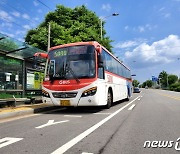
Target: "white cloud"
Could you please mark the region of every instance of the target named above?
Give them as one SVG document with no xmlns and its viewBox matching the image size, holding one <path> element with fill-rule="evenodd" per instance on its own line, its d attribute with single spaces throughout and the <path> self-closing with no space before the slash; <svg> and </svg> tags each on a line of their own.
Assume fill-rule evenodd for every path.
<svg viewBox="0 0 180 154">
<path fill-rule="evenodd" d="M 169 13 L 165 13 L 167 14 L 163 14 L 164 18 L 168 18 L 172 15 Z"/>
<path fill-rule="evenodd" d="M 102 7 L 103 10 L 110 11 L 111 9 L 111 5 L 109 4 L 103 4 Z"/>
<path fill-rule="evenodd" d="M 38 13 L 42 13 L 42 10 L 40 9 L 38 9 Z"/>
<path fill-rule="evenodd" d="M 0 19 L 1 19 L 5 21 L 9 21 L 7 22 L 13 21 L 13 19 L 7 12 L 0 10 Z"/>
<path fill-rule="evenodd" d="M 2 33 L 10 37 L 14 38 L 16 36 L 14 34 L 5 32 L 3 31 L 1 31 Z"/>
<path fill-rule="evenodd" d="M 26 41 L 22 38 L 20 38 L 16 39 L 22 42 Z"/>
<path fill-rule="evenodd" d="M 138 28 L 139 32 L 145 32 L 145 27 L 143 26 L 139 26 Z"/>
<path fill-rule="evenodd" d="M 125 26 L 124 29 L 127 30 L 129 29 L 129 26 Z"/>
<path fill-rule="evenodd" d="M 164 9 L 165 11 L 165 7 L 163 7 L 159 9 L 159 12 L 163 11 Z"/>
<path fill-rule="evenodd" d="M 16 17 L 20 17 L 20 13 L 15 11 L 15 12 L 10 13 Z"/>
<path fill-rule="evenodd" d="M 124 42 L 120 42 L 115 45 L 114 48 L 116 48 L 125 49 L 134 47 L 146 42 L 148 41 L 145 39 L 138 38 L 134 40 L 128 40 Z"/>
<path fill-rule="evenodd" d="M 40 19 L 37 17 L 35 17 L 34 20 L 37 21 Z"/>
<path fill-rule="evenodd" d="M 38 6 L 40 4 L 38 2 L 34 1 L 33 2 L 34 6 Z"/>
<path fill-rule="evenodd" d="M 29 15 L 28 14 L 24 14 L 21 16 L 25 19 L 30 19 Z"/>
<path fill-rule="evenodd" d="M 18 30 L 14 33 L 17 35 L 21 34 L 23 35 L 27 32 L 22 30 Z M 28 28 L 28 27 L 27 26 L 27 28 Z"/>
<path fill-rule="evenodd" d="M 154 42 L 150 45 L 146 43 L 143 43 L 131 51 L 127 51 L 125 54 L 125 61 L 129 63 L 129 64 L 133 66 L 132 62 L 135 61 L 136 61 L 136 67 L 141 68 L 145 67 L 149 67 L 154 66 L 160 64 L 164 64 L 172 62 L 176 60 L 178 56 L 179 58 L 180 56 L 180 38 L 176 35 L 169 35 L 169 36 L 163 39 L 156 42 Z"/>
<path fill-rule="evenodd" d="M 9 28 L 13 26 L 12 24 L 7 22 L 2 22 L 4 23 L 0 24 L 0 27 L 9 27 Z"/>
<path fill-rule="evenodd" d="M 24 25 L 23 27 L 28 30 L 32 28 L 28 25 Z"/>
<path fill-rule="evenodd" d="M 147 25 L 140 25 L 137 27 L 129 27 L 128 25 L 124 27 L 125 30 L 129 30 L 130 31 L 131 30 L 137 32 L 137 31 L 141 33 L 146 31 L 150 31 L 158 27 L 156 26 L 158 25 L 145 24 Z"/>
</svg>

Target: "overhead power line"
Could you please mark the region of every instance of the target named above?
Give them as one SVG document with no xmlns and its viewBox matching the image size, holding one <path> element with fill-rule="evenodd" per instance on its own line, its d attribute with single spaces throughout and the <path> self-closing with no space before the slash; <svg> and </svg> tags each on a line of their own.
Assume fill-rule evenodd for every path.
<svg viewBox="0 0 180 154">
<path fill-rule="evenodd" d="M 6 6 L 7 6 L 13 10 L 14 10 L 19 13 L 22 14 L 27 14 L 27 13 L 20 10 L 11 5 L 6 3 L 3 1 Z M 31 20 L 27 18 L 23 18 L 25 19 L 31 22 L 31 23 L 35 23 L 36 21 L 35 20 Z M 4 7 L 2 8 L 7 9 L 3 6 L 0 7 Z"/>
<path fill-rule="evenodd" d="M 37 1 L 41 4 L 43 5 L 50 10 L 53 10 L 51 8 L 41 1 L 39 0 L 35 0 Z"/>
</svg>

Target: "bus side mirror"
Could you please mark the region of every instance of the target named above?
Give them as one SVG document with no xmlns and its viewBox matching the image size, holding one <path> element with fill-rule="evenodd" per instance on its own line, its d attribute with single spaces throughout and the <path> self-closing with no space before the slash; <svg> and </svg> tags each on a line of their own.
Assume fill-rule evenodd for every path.
<svg viewBox="0 0 180 154">
<path fill-rule="evenodd" d="M 42 53 L 38 52 L 33 55 L 36 57 L 37 57 L 46 58 L 44 59 L 48 58 L 48 54 L 46 53 Z"/>
<path fill-rule="evenodd" d="M 102 54 L 98 54 L 98 67 L 103 67 L 104 66 L 103 63 L 104 65 L 103 60 Z"/>
<path fill-rule="evenodd" d="M 46 53 L 45 53 L 38 52 L 34 54 L 33 63 L 33 68 L 35 68 L 36 70 L 37 66 L 37 58 L 39 57 L 44 58 L 48 58 L 48 54 Z"/>
<path fill-rule="evenodd" d="M 100 54 L 102 50 L 102 49 L 99 44 L 98 46 L 97 44 L 96 51 Z"/>
</svg>

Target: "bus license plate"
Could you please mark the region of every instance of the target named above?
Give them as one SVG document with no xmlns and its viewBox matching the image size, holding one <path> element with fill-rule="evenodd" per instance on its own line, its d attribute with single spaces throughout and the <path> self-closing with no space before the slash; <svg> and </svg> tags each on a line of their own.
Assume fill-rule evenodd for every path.
<svg viewBox="0 0 180 154">
<path fill-rule="evenodd" d="M 61 106 L 70 106 L 70 100 L 61 100 L 60 103 Z"/>
</svg>

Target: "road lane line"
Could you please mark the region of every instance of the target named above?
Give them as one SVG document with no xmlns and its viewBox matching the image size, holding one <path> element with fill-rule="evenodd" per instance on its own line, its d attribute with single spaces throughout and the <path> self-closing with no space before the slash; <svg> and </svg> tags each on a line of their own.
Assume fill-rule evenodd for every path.
<svg viewBox="0 0 180 154">
<path fill-rule="evenodd" d="M 0 148 L 4 147 L 19 141 L 24 139 L 22 138 L 14 138 L 10 137 L 7 137 L 0 139 Z"/>
<path fill-rule="evenodd" d="M 55 120 L 49 120 L 47 123 L 37 127 L 34 127 L 38 129 L 42 128 L 53 125 L 62 123 L 69 122 L 69 120 L 60 121 L 56 122 L 53 121 Z"/>
<path fill-rule="evenodd" d="M 77 118 L 81 118 L 83 116 L 77 115 L 64 115 L 64 117 L 68 117 Z"/>
<path fill-rule="evenodd" d="M 128 108 L 128 110 L 132 110 L 135 106 L 135 104 L 132 105 L 132 106 Z M 138 98 L 138 100 L 139 100 L 139 99 Z"/>
<path fill-rule="evenodd" d="M 101 115 L 109 115 L 113 113 L 94 113 L 92 114 Z"/>
<path fill-rule="evenodd" d="M 53 152 L 50 154 L 62 154 L 72 147 L 86 137 L 98 128 L 108 121 L 124 109 L 138 99 L 141 96 L 139 96 L 133 100 L 116 111 L 107 117 L 96 124 L 85 131 L 79 135 L 77 136 L 73 139 L 63 145 L 57 149 Z"/>
<path fill-rule="evenodd" d="M 92 154 L 94 153 L 82 152 L 82 154 Z"/>
<path fill-rule="evenodd" d="M 174 99 L 179 100 L 180 100 L 180 97 L 178 97 L 170 95 L 158 93 L 160 95 Z"/>
<path fill-rule="evenodd" d="M 1 118 L 0 123 L 3 123 L 17 120 L 31 117 L 38 116 L 42 116 L 44 114 L 53 112 L 60 111 L 65 109 L 67 108 L 59 108 L 61 109 L 56 109 L 48 111 L 46 111 L 39 113 L 33 114 L 35 113 L 32 114 L 24 115 L 16 117 L 12 117 L 7 119 L 2 119 Z"/>
</svg>

